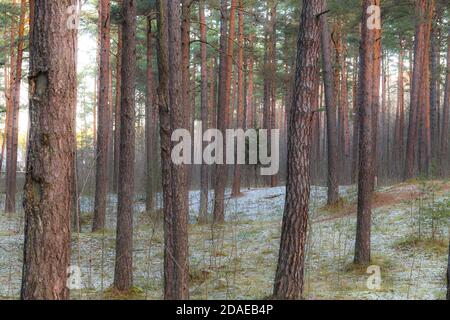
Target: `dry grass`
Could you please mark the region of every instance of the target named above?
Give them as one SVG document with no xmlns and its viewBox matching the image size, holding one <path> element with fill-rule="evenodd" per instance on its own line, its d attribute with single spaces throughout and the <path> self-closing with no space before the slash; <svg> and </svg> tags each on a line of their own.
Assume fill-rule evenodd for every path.
<svg viewBox="0 0 450 320">
<path fill-rule="evenodd" d="M 448 242 L 441 239 L 420 238 L 417 236 L 413 235 L 405 238 L 395 244 L 395 248 L 402 251 L 406 250 L 417 249 L 428 252 L 440 255 L 446 254 L 448 250 Z"/>
</svg>

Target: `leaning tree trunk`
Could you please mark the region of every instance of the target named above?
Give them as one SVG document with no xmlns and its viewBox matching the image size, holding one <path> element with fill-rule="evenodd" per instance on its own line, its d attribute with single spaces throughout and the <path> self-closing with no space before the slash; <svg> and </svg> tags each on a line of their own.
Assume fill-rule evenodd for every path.
<svg viewBox="0 0 450 320">
<path fill-rule="evenodd" d="M 114 288 L 120 291 L 127 291 L 131 289 L 133 284 L 133 243 L 132 245 L 133 223 L 134 185 L 135 129 L 135 81 L 136 59 L 136 0 L 123 0 L 122 5 L 123 26 L 122 24 L 123 36 L 122 64 L 121 75 L 122 80 L 121 93 L 121 99 L 120 154 L 120 159 L 118 199 L 116 240 L 116 254 L 114 280 Z"/>
<path fill-rule="evenodd" d="M 109 77 L 110 63 L 110 0 L 101 0 L 99 4 L 100 8 L 100 55 L 99 82 L 98 115 L 96 166 L 95 201 L 92 231 L 102 230 L 105 226 L 105 222 L 108 188 L 108 163 L 109 165 L 108 155 L 110 120 L 109 91 L 110 81 Z"/>
<path fill-rule="evenodd" d="M 302 297 L 304 282 L 305 248 L 307 236 L 308 219 L 310 192 L 310 174 L 311 126 L 313 114 L 318 109 L 318 94 L 320 65 L 319 61 L 320 53 L 320 20 L 316 17 L 324 11 L 324 2 L 320 0 L 304 2 L 298 39 L 297 62 L 294 92 L 291 110 L 288 139 L 288 166 L 286 200 L 282 226 L 281 240 L 273 295 L 275 299 L 297 299 Z"/>
<path fill-rule="evenodd" d="M 373 184 L 373 174 L 374 158 L 372 150 L 374 141 L 373 136 L 372 103 L 373 99 L 374 63 L 374 47 L 376 31 L 367 27 L 367 22 L 369 18 L 368 7 L 375 4 L 375 0 L 365 0 L 363 4 L 362 25 L 360 51 L 359 90 L 358 94 L 359 110 L 359 160 L 357 222 L 355 249 L 355 256 L 354 260 L 356 264 L 364 265 L 370 263 L 370 249 L 371 211 Z"/>
<path fill-rule="evenodd" d="M 339 201 L 339 189 L 337 173 L 338 167 L 337 133 L 336 124 L 336 101 L 334 87 L 333 71 L 330 54 L 330 44 L 331 40 L 328 29 L 326 16 L 325 14 L 321 16 L 321 32 L 322 54 L 324 74 L 324 81 L 325 95 L 326 109 L 328 152 L 328 172 L 327 177 L 328 197 L 327 201 L 328 205 L 333 205 Z"/>
<path fill-rule="evenodd" d="M 67 17 L 66 12 L 68 7 L 76 4 L 75 0 L 52 1 L 44 0 L 36 0 L 34 7 L 34 18 L 31 22 L 32 28 L 30 39 L 30 118 L 29 147 L 27 157 L 27 169 L 24 193 L 25 225 L 23 272 L 21 294 L 21 299 L 69 299 L 69 290 L 66 285 L 67 277 L 67 269 L 70 263 L 72 181 L 74 156 L 76 146 L 74 136 L 75 125 L 73 116 L 76 103 L 76 31 L 66 28 Z"/>
</svg>

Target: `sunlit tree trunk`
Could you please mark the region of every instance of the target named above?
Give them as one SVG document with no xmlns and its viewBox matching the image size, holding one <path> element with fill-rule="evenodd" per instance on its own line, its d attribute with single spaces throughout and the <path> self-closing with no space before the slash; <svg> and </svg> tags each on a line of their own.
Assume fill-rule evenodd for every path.
<svg viewBox="0 0 450 320">
<path fill-rule="evenodd" d="M 405 119 L 404 96 L 404 49 L 403 38 L 400 41 L 400 47 L 398 68 L 397 93 L 397 106 L 396 117 L 395 140 L 394 138 L 395 145 L 394 150 L 395 156 L 395 160 L 396 174 L 399 175 L 401 174 L 402 165 L 404 162 L 404 131 Z"/>
<path fill-rule="evenodd" d="M 10 121 L 10 132 L 9 139 L 9 151 L 7 154 L 7 162 L 9 162 L 6 179 L 6 189 L 5 212 L 16 212 L 16 191 L 17 163 L 18 141 L 19 118 L 20 106 L 20 98 L 22 71 L 22 66 L 24 46 L 24 36 L 26 12 L 27 5 L 25 0 L 21 0 L 20 18 L 18 32 L 18 40 L 16 56 L 16 61 L 14 65 L 15 71 L 12 67 L 11 71 L 13 75 L 12 81 L 12 85 L 10 90 L 12 99 L 11 100 L 11 106 L 10 110 L 11 114 Z"/>
</svg>

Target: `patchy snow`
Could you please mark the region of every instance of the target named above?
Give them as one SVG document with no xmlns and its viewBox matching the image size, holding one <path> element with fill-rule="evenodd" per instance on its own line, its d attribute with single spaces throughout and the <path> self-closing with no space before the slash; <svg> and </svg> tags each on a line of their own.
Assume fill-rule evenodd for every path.
<svg viewBox="0 0 450 320">
<path fill-rule="evenodd" d="M 380 290 L 369 290 L 365 284 L 370 274 L 350 268 L 353 256 L 356 218 L 351 212 L 336 217 L 331 213 L 323 212 L 327 189 L 322 187 L 312 187 L 310 216 L 313 222 L 309 233 L 305 295 L 311 299 L 439 299 L 445 296 L 445 281 L 446 254 L 411 248 L 398 248 L 397 243 L 414 232 L 414 213 L 418 210 L 415 206 L 405 202 L 375 209 L 373 214 L 372 249 L 374 264 L 380 264 L 381 269 L 382 285 Z M 271 295 L 279 245 L 280 232 L 285 198 L 285 187 L 243 190 L 243 196 L 235 199 L 229 197 L 230 189 L 226 194 L 226 225 L 219 227 L 195 225 L 200 195 L 198 191 L 190 192 L 190 225 L 189 230 L 191 289 L 191 299 L 262 299 Z M 82 277 L 82 290 L 74 290 L 71 295 L 73 299 L 108 298 L 107 291 L 113 282 L 115 237 L 115 218 L 116 196 L 110 196 L 107 219 L 107 229 L 102 233 L 91 234 L 89 220 L 83 225 L 82 232 L 73 236 L 72 263 L 80 266 Z M 134 220 L 135 224 L 134 245 L 134 280 L 139 298 L 162 299 L 163 239 L 161 219 L 149 217 L 145 210 L 145 205 L 136 197 Z M 23 233 L 23 214 L 8 215 L 0 213 L 0 297 L 17 298 L 19 294 L 21 273 Z M 82 197 L 81 202 L 82 217 L 92 211 L 93 202 L 92 198 Z M 353 201 L 356 195 L 354 187 L 342 187 L 340 193 L 349 201 Z M 441 237 L 449 237 L 444 227 L 441 231 Z M 392 192 L 392 187 L 380 189 L 380 192 Z M 407 186 L 395 188 L 397 193 L 401 188 L 416 189 Z M 317 215 L 328 217 L 330 219 L 317 219 Z M 209 198 L 214 199 L 211 191 Z"/>
</svg>

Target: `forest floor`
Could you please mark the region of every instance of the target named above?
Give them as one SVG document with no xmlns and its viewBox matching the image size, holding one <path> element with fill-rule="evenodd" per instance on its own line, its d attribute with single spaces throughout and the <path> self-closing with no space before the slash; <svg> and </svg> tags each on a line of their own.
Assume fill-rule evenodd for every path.
<svg viewBox="0 0 450 320">
<path fill-rule="evenodd" d="M 387 187 L 378 188 L 374 198 L 372 233 L 372 265 L 380 266 L 382 283 L 380 290 L 369 290 L 367 284 L 368 277 L 367 268 L 356 267 L 352 264 L 356 222 L 356 187 L 341 187 L 342 203 L 333 207 L 325 207 L 326 188 L 312 187 L 311 220 L 308 244 L 305 296 L 310 299 L 442 299 L 445 295 L 445 276 L 448 245 L 448 218 L 450 191 L 450 183 L 442 181 L 428 182 L 414 182 Z M 272 290 L 278 252 L 285 191 L 284 187 L 244 190 L 242 197 L 227 200 L 227 222 L 222 226 L 200 226 L 195 224 L 195 217 L 198 210 L 199 192 L 190 192 L 191 224 L 189 228 L 190 263 L 190 290 L 192 299 L 263 299 L 269 297 Z M 89 233 L 92 216 L 92 198 L 82 198 L 82 231 L 73 235 L 72 261 L 81 268 L 81 289 L 71 291 L 72 299 L 162 299 L 163 241 L 161 213 L 150 215 L 144 212 L 145 205 L 137 199 L 135 206 L 134 263 L 134 279 L 135 287 L 130 294 L 121 295 L 109 289 L 113 280 L 115 237 L 115 197 L 111 197 L 106 229 L 99 233 Z M 23 214 L 7 215 L 0 212 L 0 297 L 11 299 L 17 298 L 20 290 L 23 232 Z"/>
</svg>

